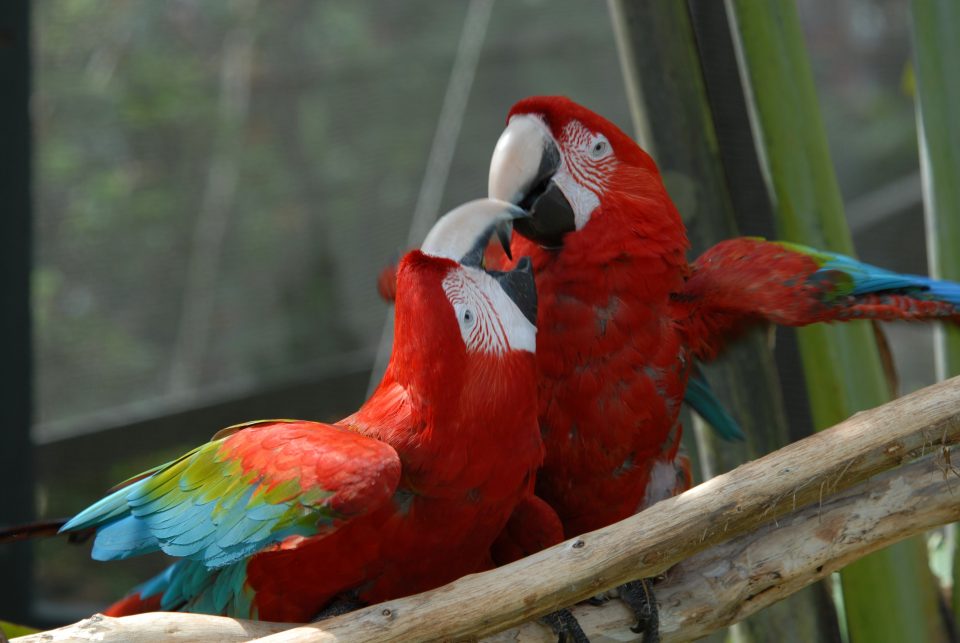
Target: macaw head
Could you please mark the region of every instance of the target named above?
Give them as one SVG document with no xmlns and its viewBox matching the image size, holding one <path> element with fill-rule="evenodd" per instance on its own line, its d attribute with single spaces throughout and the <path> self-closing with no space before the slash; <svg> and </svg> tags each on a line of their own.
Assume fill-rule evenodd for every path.
<svg viewBox="0 0 960 643">
<path fill-rule="evenodd" d="M 494 234 L 505 244 L 509 238 L 511 224 L 526 212 L 508 203 L 482 199 L 461 206 L 439 220 L 419 250 L 408 253 L 400 262 L 397 274 L 394 356 L 391 361 L 415 366 L 409 373 L 446 373 L 440 379 L 450 384 L 463 373 L 468 362 L 475 366 L 482 362 L 486 368 L 500 368 L 501 363 L 519 355 L 532 366 L 536 340 L 536 289 L 529 259 L 522 258 L 513 271 L 487 271 L 483 264 L 484 252 Z"/>
<path fill-rule="evenodd" d="M 601 218 L 610 218 L 602 226 L 622 234 L 632 232 L 640 236 L 658 236 L 660 228 L 673 227 L 682 230 L 678 214 L 666 194 L 656 164 L 633 140 L 610 121 L 564 97 L 529 97 L 515 104 L 508 115 L 507 126 L 496 144 L 491 161 L 488 189 L 489 197 L 515 204 L 531 213 L 530 217 L 516 221 L 516 232 L 545 247 L 560 247 L 566 234 L 579 231 Z M 655 208 L 643 207 L 653 203 Z"/>
</svg>

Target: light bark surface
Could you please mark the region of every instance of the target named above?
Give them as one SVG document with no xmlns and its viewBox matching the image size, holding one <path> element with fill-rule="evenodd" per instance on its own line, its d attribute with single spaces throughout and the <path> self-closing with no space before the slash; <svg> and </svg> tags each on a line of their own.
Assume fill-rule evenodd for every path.
<svg viewBox="0 0 960 643">
<path fill-rule="evenodd" d="M 291 628 L 290 624 L 270 623 L 199 614 L 155 612 L 115 618 L 97 614 L 72 625 L 45 632 L 12 639 L 20 643 L 56 643 L 70 641 L 126 642 L 133 643 L 177 643 L 181 642 L 230 643 L 252 640 Z"/>
<path fill-rule="evenodd" d="M 741 620 L 871 552 L 908 537 L 960 518 L 960 473 L 955 465 L 950 466 L 940 453 L 879 476 L 819 503 L 813 504 L 753 531 L 694 555 L 668 570 L 665 578 L 655 586 L 660 608 L 661 637 L 664 643 L 693 640 Z M 634 623 L 632 613 L 617 600 L 599 606 L 579 605 L 572 610 L 588 636 L 595 640 L 631 641 L 640 639 L 628 629 Z M 491 643 L 554 641 L 555 637 L 537 623 L 528 623 L 485 639 Z M 954 460 L 960 459 L 960 454 L 954 449 Z"/>
</svg>

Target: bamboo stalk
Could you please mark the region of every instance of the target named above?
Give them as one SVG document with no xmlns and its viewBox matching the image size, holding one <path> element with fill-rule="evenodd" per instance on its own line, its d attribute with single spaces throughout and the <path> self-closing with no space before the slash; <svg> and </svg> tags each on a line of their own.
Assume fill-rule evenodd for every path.
<svg viewBox="0 0 960 643">
<path fill-rule="evenodd" d="M 960 377 L 905 397 L 893 403 L 857 415 L 842 424 L 742 466 L 612 526 L 585 535 L 493 571 L 469 576 L 436 590 L 362 609 L 344 616 L 268 635 L 263 641 L 363 641 L 463 639 L 489 635 L 617 585 L 630 578 L 660 574 L 682 559 L 700 555 L 672 572 L 658 593 L 664 609 L 663 629 L 675 640 L 740 618 L 842 564 L 863 551 L 926 526 L 926 508 L 947 506 L 935 519 L 953 520 L 959 507 L 957 483 L 946 478 L 944 449 L 960 442 Z M 130 630 L 116 631 L 130 620 L 101 617 L 76 629 L 17 639 L 22 643 L 61 640 L 90 630 L 101 641 L 132 640 Z M 239 640 L 235 638 L 211 638 L 225 622 L 218 617 L 165 614 L 155 618 L 168 629 L 152 631 L 151 640 L 162 640 L 161 633 L 187 638 L 190 619 L 205 623 L 204 640 Z M 739 576 L 745 584 L 732 592 L 725 609 L 701 607 L 718 586 Z M 925 460 L 868 483 L 862 491 L 832 497 L 877 474 L 919 457 Z M 228 626 L 233 637 L 254 635 L 253 627 L 278 628 L 275 624 L 239 622 Z M 805 546 L 787 553 L 766 538 Z M 711 554 L 700 552 L 744 533 L 748 534 Z M 679 605 L 689 616 L 671 616 Z M 717 561 L 735 561 L 724 569 Z"/>
<path fill-rule="evenodd" d="M 853 249 L 818 107 L 814 84 L 794 2 L 787 0 L 764 2 L 726 0 L 733 24 L 741 70 L 748 82 L 754 124 L 767 175 L 768 189 L 773 196 L 780 235 L 785 239 L 853 255 Z M 912 640 L 945 641 L 948 635 L 939 614 L 936 584 L 929 569 L 924 544 L 921 539 L 899 543 L 894 549 L 867 557 L 842 572 L 847 622 L 851 640 L 876 642 Z M 828 326 L 820 325 L 799 329 L 798 338 L 815 424 L 823 428 L 859 410 L 877 405 L 890 397 L 872 327 L 861 323 Z"/>
<path fill-rule="evenodd" d="M 930 272 L 934 277 L 960 280 L 960 254 L 956 251 L 960 236 L 960 161 L 960 125 L 955 117 L 960 109 L 960 81 L 956 74 L 955 63 L 960 57 L 960 43 L 956 38 L 960 25 L 960 5 L 951 0 L 913 0 L 911 4 L 913 23 L 913 38 L 916 78 L 917 116 L 927 233 L 927 241 Z M 941 350 L 937 374 L 943 378 L 960 371 L 960 328 L 950 326 L 938 330 Z"/>
<path fill-rule="evenodd" d="M 738 236 L 733 203 L 725 175 L 689 9 L 685 3 L 608 1 L 635 129 L 640 142 L 658 163 L 666 186 L 684 218 L 694 255 L 722 240 Z M 700 424 L 684 428 L 699 431 L 697 456 L 703 472 L 723 472 L 784 445 L 790 441 L 777 370 L 772 351 L 762 332 L 752 333 L 727 350 L 721 359 L 709 366 L 705 371 L 722 403 L 742 424 L 749 441 L 739 443 L 722 442 Z M 813 589 L 792 596 L 769 613 L 759 614 L 743 625 L 750 631 L 786 643 L 839 638 L 834 619 L 821 619 L 817 595 Z M 725 88 L 727 92 L 742 92 L 738 79 L 734 79 L 735 86 Z"/>
<path fill-rule="evenodd" d="M 843 208 L 818 110 L 812 75 L 807 62 L 795 7 L 787 0 L 758 3 L 747 0 L 728 0 L 728 7 L 734 24 L 742 72 L 748 77 L 753 119 L 770 192 L 773 196 L 779 235 L 786 239 L 853 255 L 852 241 L 843 217 Z M 884 402 L 887 395 L 880 359 L 869 325 L 852 322 L 840 325 L 816 325 L 800 330 L 801 349 L 816 422 L 822 428 L 857 411 Z"/>
<path fill-rule="evenodd" d="M 928 259 L 931 275 L 960 281 L 960 254 L 956 250 L 960 237 L 960 184 L 956 181 L 960 174 L 960 125 L 955 117 L 960 110 L 960 83 L 956 74 L 955 63 L 960 57 L 960 43 L 956 38 L 960 25 L 960 6 L 953 0 L 912 0 L 911 5 L 916 83 L 918 135 L 926 221 Z M 935 330 L 935 340 L 938 377 L 943 378 L 960 372 L 960 327 L 942 326 Z M 952 608 L 955 622 L 960 622 L 960 538 L 954 550 Z"/>
</svg>

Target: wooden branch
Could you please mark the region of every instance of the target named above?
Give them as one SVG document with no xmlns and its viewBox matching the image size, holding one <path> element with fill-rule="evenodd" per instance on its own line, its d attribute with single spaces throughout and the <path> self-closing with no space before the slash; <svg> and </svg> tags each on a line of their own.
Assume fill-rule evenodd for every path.
<svg viewBox="0 0 960 643">
<path fill-rule="evenodd" d="M 821 503 L 814 503 L 779 520 L 690 557 L 669 570 L 664 580 L 656 584 L 656 595 L 660 603 L 661 635 L 664 643 L 693 640 L 741 620 L 871 552 L 930 529 L 960 519 L 960 472 L 948 465 L 940 453 L 879 476 Z M 621 601 L 611 601 L 600 606 L 579 605 L 572 610 L 588 636 L 596 639 L 633 640 L 628 629 L 636 620 Z M 556 637 L 534 621 L 485 639 L 486 643 L 535 642 L 553 643 Z"/>
<path fill-rule="evenodd" d="M 942 449 L 960 442 L 960 377 L 850 418 L 842 424 L 736 469 L 615 525 L 582 536 L 492 572 L 468 576 L 436 590 L 366 608 L 342 617 L 283 631 L 263 641 L 361 641 L 463 639 L 489 635 L 633 579 L 660 574 L 681 560 L 737 535 L 776 522 L 757 531 L 759 540 L 737 539 L 742 549 L 718 554 L 714 562 L 727 560 L 736 551 L 743 562 L 724 571 L 716 563 L 709 569 L 710 554 L 671 573 L 671 579 L 658 594 L 664 609 L 663 631 L 670 636 L 684 628 L 711 628 L 743 617 L 804 584 L 802 580 L 763 583 L 763 569 L 803 569 L 803 561 L 823 555 L 824 573 L 857 557 L 857 550 L 843 544 L 863 537 L 864 547 L 880 548 L 886 541 L 858 533 L 867 526 L 843 528 L 857 511 L 835 514 L 832 496 L 874 475 L 920 456 L 931 456 L 927 462 L 901 470 L 904 475 L 950 453 Z M 787 553 L 767 544 L 767 539 L 786 538 L 776 525 L 804 527 L 815 515 L 796 511 L 809 503 L 824 503 L 815 534 L 821 541 L 840 537 L 820 555 L 808 547 Z M 876 520 L 870 528 L 892 540 L 914 528 L 901 523 L 915 503 L 903 509 L 886 508 L 864 513 L 863 520 Z M 734 603 L 722 609 L 708 600 L 717 587 L 746 571 L 746 594 L 731 593 Z M 870 486 L 866 502 L 879 495 L 889 503 L 909 501 L 912 495 L 897 495 L 906 484 L 896 472 L 876 482 L 888 486 L 887 496 Z M 676 604 L 686 607 L 700 604 L 705 614 L 671 621 Z M 923 482 L 924 503 L 936 486 Z M 810 534 L 792 541 L 810 546 Z M 104 635 L 98 640 L 129 640 L 129 636 L 111 639 Z M 954 488 L 944 482 L 949 501 Z M 893 518 L 883 518 L 883 511 L 897 512 Z M 154 616 L 165 623 L 175 615 Z M 799 513 L 796 517 L 777 519 L 789 512 Z M 784 567 L 755 567 L 759 562 Z M 670 591 L 679 582 L 688 589 Z M 180 624 L 192 616 L 176 615 Z M 713 622 L 708 612 L 718 612 Z M 603 609 L 617 609 L 616 602 Z"/>
<path fill-rule="evenodd" d="M 238 643 L 248 641 L 290 628 L 290 624 L 273 623 L 199 614 L 159 612 L 154 612 L 117 618 L 97 614 L 74 624 L 57 629 L 13 639 L 16 643 L 53 643 L 71 641 L 98 641 L 122 643 L 169 643 L 202 641 L 206 643 Z"/>
</svg>

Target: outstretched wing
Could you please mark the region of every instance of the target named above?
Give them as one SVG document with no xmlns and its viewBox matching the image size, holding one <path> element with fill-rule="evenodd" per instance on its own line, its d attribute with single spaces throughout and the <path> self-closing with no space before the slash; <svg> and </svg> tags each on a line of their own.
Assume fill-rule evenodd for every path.
<svg viewBox="0 0 960 643">
<path fill-rule="evenodd" d="M 818 322 L 860 319 L 895 320 L 920 320 L 940 318 L 960 319 L 960 284 L 917 276 L 900 274 L 860 262 L 852 258 L 791 243 L 744 237 L 721 242 L 697 259 L 682 291 L 675 294 L 676 303 L 689 309 L 690 336 L 700 338 L 700 345 L 695 347 L 698 356 L 708 359 L 729 339 L 750 325 L 764 321 L 785 325 L 800 326 Z"/>
<path fill-rule="evenodd" d="M 338 426 L 303 421 L 264 421 L 246 425 L 200 447 L 117 490 L 74 517 L 61 530 L 67 532 L 97 528 L 92 556 L 99 560 L 121 559 L 160 549 L 169 555 L 199 560 L 208 568 L 222 567 L 293 536 L 309 537 L 332 531 L 349 519 L 377 508 L 394 494 L 402 470 L 396 452 L 387 444 Z"/>
</svg>

